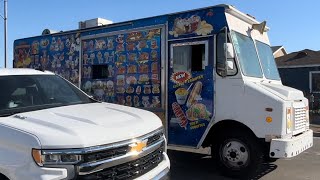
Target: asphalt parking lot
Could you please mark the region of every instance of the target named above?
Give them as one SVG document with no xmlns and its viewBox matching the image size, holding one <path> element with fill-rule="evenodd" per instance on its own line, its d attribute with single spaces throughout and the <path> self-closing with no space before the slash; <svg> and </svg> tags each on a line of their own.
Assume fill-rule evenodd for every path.
<svg viewBox="0 0 320 180">
<path fill-rule="evenodd" d="M 304 152 L 298 156 L 291 159 L 281 159 L 273 163 L 268 163 L 264 164 L 262 170 L 260 171 L 253 177 L 250 179 L 275 180 L 320 180 L 320 138 L 315 136 L 313 147 Z M 171 167 L 170 180 L 210 180 L 214 179 L 221 180 L 234 180 L 220 175 L 215 165 L 212 161 L 208 155 L 187 152 L 183 152 L 171 150 L 167 150 L 171 161 Z"/>
</svg>

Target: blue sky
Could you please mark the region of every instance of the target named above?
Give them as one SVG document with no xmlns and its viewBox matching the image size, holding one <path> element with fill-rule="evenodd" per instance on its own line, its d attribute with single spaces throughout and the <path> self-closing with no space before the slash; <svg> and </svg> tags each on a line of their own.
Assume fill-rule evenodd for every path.
<svg viewBox="0 0 320 180">
<path fill-rule="evenodd" d="M 231 4 L 241 11 L 255 16 L 257 20 L 261 21 L 266 20 L 270 30 L 268 34 L 272 45 L 283 45 L 288 52 L 298 51 L 304 49 L 320 50 L 320 25 L 319 21 L 320 17 L 320 1 L 312 0 L 297 1 L 287 0 L 268 0 L 263 1 L 251 0 L 163 0 L 154 1 L 148 0 L 118 0 L 114 1 L 108 0 L 92 0 L 90 1 L 80 0 L 8 0 L 8 55 L 9 67 L 12 67 L 13 51 L 12 49 L 14 40 L 22 38 L 40 35 L 45 28 L 62 31 L 77 29 L 79 21 L 100 17 L 112 20 L 114 22 L 118 22 L 187 10 L 220 4 Z M 4 57 L 4 40 L 3 19 L 0 18 L 0 67 L 3 67 Z M 3 15 L 3 0 L 0 0 L 0 14 Z"/>
</svg>

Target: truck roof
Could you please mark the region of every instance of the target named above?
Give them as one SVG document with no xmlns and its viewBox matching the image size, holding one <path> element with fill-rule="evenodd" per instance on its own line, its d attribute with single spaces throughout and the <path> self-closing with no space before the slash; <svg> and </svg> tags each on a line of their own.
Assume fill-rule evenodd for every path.
<svg viewBox="0 0 320 180">
<path fill-rule="evenodd" d="M 83 32 L 92 30 L 96 30 L 104 28 L 110 28 L 127 24 L 127 23 L 131 23 L 135 21 L 143 20 L 144 19 L 155 18 L 160 17 L 166 15 L 173 15 L 181 13 L 189 12 L 194 11 L 211 8 L 220 7 L 225 8 L 225 12 L 227 12 L 234 16 L 239 18 L 244 21 L 250 24 L 259 24 L 260 22 L 258 21 L 253 17 L 240 11 L 233 6 L 232 5 L 224 4 L 219 4 L 217 5 L 211 6 L 183 11 L 165 14 L 154 16 L 141 18 L 137 19 L 133 19 L 121 22 L 117 22 L 110 24 L 99 26 L 81 29 L 77 29 L 65 31 L 61 31 L 53 34 L 55 35 L 59 35 L 72 33 L 79 32 Z M 22 38 L 20 39 L 16 39 L 15 41 L 17 40 L 28 39 L 26 38 Z M 44 35 L 39 35 L 37 36 L 32 36 L 35 37 L 39 37 Z M 267 30 L 269 30 L 269 27 L 266 27 Z"/>
<path fill-rule="evenodd" d="M 18 75 L 53 75 L 55 74 L 49 71 L 43 71 L 31 69 L 25 68 L 0 68 L 0 76 Z"/>
</svg>

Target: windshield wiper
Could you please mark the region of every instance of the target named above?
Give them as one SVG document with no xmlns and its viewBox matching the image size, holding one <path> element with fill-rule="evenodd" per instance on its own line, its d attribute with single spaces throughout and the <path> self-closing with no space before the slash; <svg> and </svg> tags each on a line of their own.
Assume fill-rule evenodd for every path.
<svg viewBox="0 0 320 180">
<path fill-rule="evenodd" d="M 19 112 L 10 112 L 6 113 L 0 114 L 0 117 L 6 117 L 14 115 L 18 113 L 21 113 Z"/>
<path fill-rule="evenodd" d="M 80 102 L 66 103 L 54 103 L 48 104 L 36 105 L 24 107 L 20 107 L 8 109 L 0 110 L 0 117 L 6 117 L 14 115 L 18 113 L 20 113 L 32 111 L 47 109 L 52 108 L 66 106 L 81 104 L 94 103 L 95 103 L 95 101 L 91 101 L 87 102 L 83 101 L 78 101 Z"/>
<path fill-rule="evenodd" d="M 62 105 L 62 103 L 54 103 L 52 104 L 46 104 L 30 106 L 24 107 L 20 107 L 8 109 L 0 110 L 0 117 L 6 117 L 17 114 L 17 113 L 21 113 L 26 112 L 39 110 L 51 108 L 56 107 L 58 107 Z"/>
</svg>

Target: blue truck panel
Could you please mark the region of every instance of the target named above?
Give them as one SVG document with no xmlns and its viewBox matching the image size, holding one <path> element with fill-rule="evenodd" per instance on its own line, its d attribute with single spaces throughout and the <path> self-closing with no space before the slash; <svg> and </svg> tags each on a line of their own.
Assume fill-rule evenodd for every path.
<svg viewBox="0 0 320 180">
<path fill-rule="evenodd" d="M 159 115 L 168 128 L 169 144 L 197 147 L 214 115 L 214 52 L 213 35 L 221 31 L 227 24 L 224 12 L 224 7 L 209 7 L 202 9 L 141 19 L 92 28 L 76 30 L 34 37 L 19 39 L 14 42 L 14 68 L 40 68 L 52 71 L 62 76 L 99 100 L 129 106 L 147 109 Z M 188 72 L 174 72 L 170 65 L 170 58 L 164 55 L 171 55 L 170 44 L 188 42 L 207 41 L 208 61 L 203 70 L 190 72 L 188 77 L 182 81 L 171 81 L 178 74 L 183 74 Z M 178 100 L 175 91 L 180 88 L 184 88 L 189 91 L 186 97 L 192 99 L 188 105 Z M 196 98 L 191 92 L 198 84 L 203 85 Z M 178 123 L 173 123 L 170 119 L 176 119 Z M 177 103 L 179 107 L 177 112 Z"/>
</svg>

